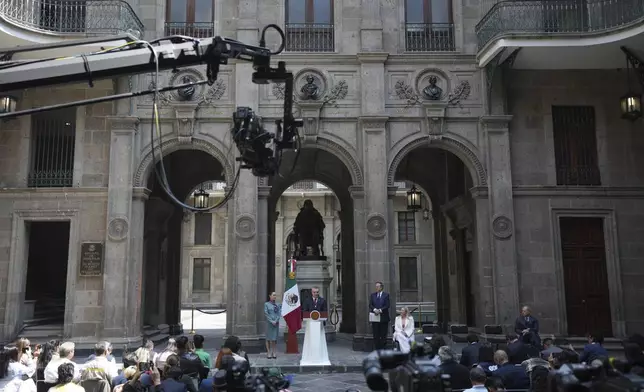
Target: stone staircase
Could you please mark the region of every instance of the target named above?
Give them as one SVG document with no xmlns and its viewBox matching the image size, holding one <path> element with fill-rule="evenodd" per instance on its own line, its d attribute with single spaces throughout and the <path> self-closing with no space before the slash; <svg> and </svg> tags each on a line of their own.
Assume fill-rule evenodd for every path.
<svg viewBox="0 0 644 392">
<path fill-rule="evenodd" d="M 22 338 L 28 338 L 32 344 L 41 344 L 53 339 L 60 340 L 63 336 L 63 328 L 65 308 L 65 298 L 45 298 L 39 300 L 35 303 L 33 317 L 23 321 L 23 328 L 17 337 Z"/>
</svg>

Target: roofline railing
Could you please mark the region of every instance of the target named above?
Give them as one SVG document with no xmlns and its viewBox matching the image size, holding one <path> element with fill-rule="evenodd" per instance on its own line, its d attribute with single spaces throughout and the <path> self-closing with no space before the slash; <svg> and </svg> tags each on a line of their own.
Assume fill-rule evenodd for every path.
<svg viewBox="0 0 644 392">
<path fill-rule="evenodd" d="M 79 37 L 101 36 L 128 33 L 141 38 L 145 27 L 130 5 L 124 0 L 0 0 L 0 18 L 18 27 L 35 32 L 54 35 Z"/>
<path fill-rule="evenodd" d="M 505 0 L 494 4 L 477 25 L 475 29 L 478 39 L 479 50 L 483 49 L 488 43 L 497 38 L 515 34 L 519 35 L 534 34 L 549 36 L 573 36 L 583 34 L 598 34 L 626 28 L 644 22 L 644 0 Z"/>
</svg>

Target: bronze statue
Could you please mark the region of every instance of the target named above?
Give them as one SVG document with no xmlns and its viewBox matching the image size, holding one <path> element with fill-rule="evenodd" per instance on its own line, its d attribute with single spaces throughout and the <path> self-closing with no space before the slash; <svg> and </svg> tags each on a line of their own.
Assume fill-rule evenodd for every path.
<svg viewBox="0 0 644 392">
<path fill-rule="evenodd" d="M 429 77 L 429 85 L 424 88 L 422 92 L 425 98 L 429 100 L 440 100 L 443 94 L 443 90 L 437 85 L 438 79 L 436 76 L 433 75 Z"/>
<path fill-rule="evenodd" d="M 184 100 L 191 100 L 195 93 L 195 86 L 189 86 L 179 89 L 178 88 L 177 94 Z M 189 76 L 185 75 L 186 76 L 183 76 L 181 80 L 181 84 L 185 84 L 192 83 L 193 81 Z"/>
<path fill-rule="evenodd" d="M 323 235 L 325 224 L 321 215 L 314 207 L 311 200 L 305 200 L 302 208 L 297 216 L 293 227 L 293 231 L 296 238 L 297 244 L 296 257 L 315 256 L 324 256 L 323 245 Z"/>
<path fill-rule="evenodd" d="M 306 83 L 301 88 L 302 99 L 307 100 L 314 100 L 318 99 L 319 95 L 319 88 L 315 82 L 315 77 L 312 75 L 308 75 L 305 77 Z"/>
</svg>

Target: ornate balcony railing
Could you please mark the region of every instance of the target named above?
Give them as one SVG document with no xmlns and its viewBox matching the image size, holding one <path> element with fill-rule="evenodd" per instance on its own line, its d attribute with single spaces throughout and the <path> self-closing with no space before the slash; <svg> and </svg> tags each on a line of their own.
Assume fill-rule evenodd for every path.
<svg viewBox="0 0 644 392">
<path fill-rule="evenodd" d="M 286 51 L 295 52 L 334 52 L 334 24 L 286 24 Z"/>
<path fill-rule="evenodd" d="M 98 36 L 119 34 L 128 32 L 138 37 L 142 35 L 145 27 L 129 4 L 124 0 L 0 0 L 0 18 L 19 27 L 37 32 L 50 33 L 57 35 L 82 36 Z"/>
<path fill-rule="evenodd" d="M 214 23 L 212 22 L 186 23 L 188 22 L 165 22 L 165 36 L 176 35 L 183 35 L 195 38 L 206 38 L 214 36 Z"/>
<path fill-rule="evenodd" d="M 295 183 L 286 190 L 288 191 L 328 191 L 329 188 L 322 184 L 315 181 L 306 180 L 304 181 L 299 181 Z"/>
<path fill-rule="evenodd" d="M 507 0 L 496 3 L 475 27 L 479 48 L 483 48 L 487 43 L 499 36 L 522 35 L 564 36 L 569 35 L 573 36 L 585 33 L 601 33 L 626 27 L 644 21 L 644 0 Z"/>
<path fill-rule="evenodd" d="M 425 24 L 411 23 L 405 24 L 406 38 L 406 51 L 413 52 L 448 52 L 455 51 L 454 28 L 454 24 L 440 23 Z"/>
</svg>

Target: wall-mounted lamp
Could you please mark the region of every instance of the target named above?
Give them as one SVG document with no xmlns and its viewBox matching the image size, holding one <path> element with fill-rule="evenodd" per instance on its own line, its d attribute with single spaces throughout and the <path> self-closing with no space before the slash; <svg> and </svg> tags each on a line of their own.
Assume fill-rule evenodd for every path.
<svg viewBox="0 0 644 392">
<path fill-rule="evenodd" d="M 422 208 L 421 201 L 422 195 L 421 191 L 417 189 L 414 184 L 411 189 L 407 193 L 407 209 L 414 212 L 419 210 Z"/>
<path fill-rule="evenodd" d="M 1 95 L 0 98 L 0 114 L 5 114 L 13 112 L 16 110 L 17 103 L 17 99 L 13 96 L 9 95 Z"/>
<path fill-rule="evenodd" d="M 209 193 L 207 192 L 202 188 L 200 189 L 194 193 L 194 207 L 197 208 L 208 208 L 209 206 Z"/>
<path fill-rule="evenodd" d="M 632 87 L 630 74 L 631 70 L 631 58 L 632 54 L 624 47 L 622 49 L 626 55 L 626 70 L 627 94 L 621 97 L 620 102 L 620 106 L 622 114 L 622 118 L 627 120 L 634 121 L 642 117 L 642 95 L 633 92 Z"/>
</svg>

